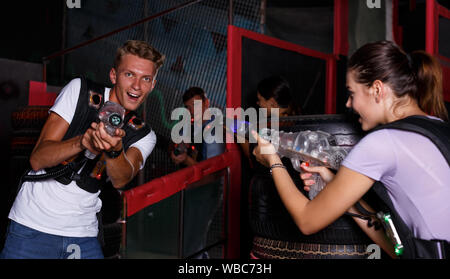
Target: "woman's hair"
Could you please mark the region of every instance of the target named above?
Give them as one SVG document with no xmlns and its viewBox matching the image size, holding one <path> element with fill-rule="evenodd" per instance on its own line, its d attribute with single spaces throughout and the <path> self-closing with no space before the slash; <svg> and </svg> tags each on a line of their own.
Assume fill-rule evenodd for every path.
<svg viewBox="0 0 450 279">
<path fill-rule="evenodd" d="M 423 51 L 415 51 L 410 54 L 405 53 L 400 47 L 389 41 L 381 41 L 367 44 L 358 49 L 351 57 L 348 64 L 348 70 L 353 72 L 356 82 L 363 84 L 370 87 L 374 81 L 379 80 L 389 85 L 397 96 L 400 98 L 407 95 L 416 100 L 418 105 L 425 113 L 436 116 L 444 120 L 448 120 L 448 114 L 443 100 L 442 83 L 442 70 L 436 58 Z"/>
<path fill-rule="evenodd" d="M 117 50 L 114 63 L 114 68 L 118 69 L 117 68 L 120 63 L 123 56 L 129 54 L 135 55 L 141 58 L 149 60 L 155 63 L 157 69 L 163 65 L 165 58 L 166 57 L 153 47 L 146 42 L 137 40 L 129 40 Z"/>
<path fill-rule="evenodd" d="M 291 105 L 292 99 L 291 91 L 289 83 L 281 76 L 271 76 L 264 79 L 259 82 L 257 86 L 257 90 L 262 97 L 267 100 L 273 97 L 280 107 L 281 108 L 287 108 Z"/>
</svg>

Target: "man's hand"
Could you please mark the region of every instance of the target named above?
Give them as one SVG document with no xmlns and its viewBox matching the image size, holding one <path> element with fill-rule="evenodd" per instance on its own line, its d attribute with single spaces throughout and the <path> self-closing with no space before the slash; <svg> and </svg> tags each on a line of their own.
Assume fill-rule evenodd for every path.
<svg viewBox="0 0 450 279">
<path fill-rule="evenodd" d="M 171 152 L 171 155 L 170 153 L 171 158 L 174 163 L 174 164 L 178 165 L 185 162 L 187 158 L 187 153 L 183 153 L 178 155 L 177 157 L 174 153 L 175 152 Z"/>
<path fill-rule="evenodd" d="M 114 136 L 109 135 L 105 129 L 104 123 L 101 122 L 98 124 L 94 122 L 91 125 L 91 129 L 93 129 L 92 136 L 92 143 L 94 148 L 99 151 L 117 151 L 122 149 L 122 139 L 126 134 L 123 129 L 116 129 Z"/>
<path fill-rule="evenodd" d="M 96 155 L 98 155 L 101 151 L 96 149 L 93 142 L 93 135 L 95 131 L 95 129 L 91 127 L 82 135 L 80 142 L 80 147 L 84 150 L 88 150 L 92 153 Z"/>
<path fill-rule="evenodd" d="M 176 157 L 172 151 L 171 153 L 171 158 L 176 165 L 183 164 L 188 167 L 196 164 L 197 163 L 198 163 L 194 158 L 188 155 L 186 154 L 188 153 L 183 153 L 177 156 Z"/>
</svg>

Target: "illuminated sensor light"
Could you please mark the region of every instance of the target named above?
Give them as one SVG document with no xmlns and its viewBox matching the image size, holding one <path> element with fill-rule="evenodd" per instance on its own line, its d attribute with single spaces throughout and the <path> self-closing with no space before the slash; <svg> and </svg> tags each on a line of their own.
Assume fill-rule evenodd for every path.
<svg viewBox="0 0 450 279">
<path fill-rule="evenodd" d="M 396 255 L 399 256 L 403 254 L 404 249 L 403 245 L 400 244 L 396 244 L 394 248 L 396 249 L 394 250 Z"/>
</svg>

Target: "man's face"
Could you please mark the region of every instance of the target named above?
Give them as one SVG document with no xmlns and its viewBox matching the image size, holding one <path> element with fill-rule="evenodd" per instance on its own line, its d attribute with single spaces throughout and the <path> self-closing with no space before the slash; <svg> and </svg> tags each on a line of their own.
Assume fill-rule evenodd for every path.
<svg viewBox="0 0 450 279">
<path fill-rule="evenodd" d="M 110 75 L 111 82 L 115 85 L 111 91 L 110 100 L 111 101 L 118 103 L 124 107 L 128 111 L 134 111 L 144 102 L 147 96 L 153 89 L 156 83 L 155 77 L 157 72 L 156 65 L 152 61 L 135 56 L 137 55 L 126 54 L 122 58 L 117 68 L 111 68 Z"/>
<path fill-rule="evenodd" d="M 190 113 L 192 118 L 196 121 L 202 121 L 204 112 L 209 108 L 209 100 L 206 98 L 204 101 L 201 96 L 196 95 L 185 102 L 184 103 L 185 107 L 187 108 Z M 200 105 L 196 112 L 194 108 L 195 101 L 200 102 L 201 106 Z"/>
</svg>

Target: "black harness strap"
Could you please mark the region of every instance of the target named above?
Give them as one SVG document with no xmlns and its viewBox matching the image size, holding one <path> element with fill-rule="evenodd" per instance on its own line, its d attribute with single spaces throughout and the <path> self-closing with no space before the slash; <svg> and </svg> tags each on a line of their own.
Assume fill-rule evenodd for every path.
<svg viewBox="0 0 450 279">
<path fill-rule="evenodd" d="M 81 152 L 75 160 L 65 165 L 62 164 L 46 169 L 46 174 L 40 175 L 30 175 L 26 174 L 22 177 L 21 182 L 28 181 L 40 181 L 48 179 L 54 179 L 62 184 L 67 185 L 73 181 L 81 188 L 86 191 L 91 193 L 95 193 L 102 189 L 107 183 L 105 174 L 99 178 L 91 177 L 91 173 L 94 168 L 101 158 L 101 155 L 92 160 L 88 160 Z M 84 77 L 80 77 L 81 81 L 81 87 L 74 116 L 68 130 L 62 139 L 66 140 L 82 134 L 89 128 L 92 122 L 98 121 L 98 110 L 104 105 L 104 94 L 105 88 L 103 85 L 95 83 Z M 125 151 L 133 144 L 151 132 L 151 128 L 141 120 L 137 116 L 135 112 L 128 112 L 124 120 L 125 124 L 123 128 L 126 134 L 123 140 L 123 146 Z M 84 169 L 78 174 L 81 168 Z"/>
<path fill-rule="evenodd" d="M 411 259 L 416 258 L 430 258 L 439 259 L 448 258 L 450 254 L 449 243 L 444 240 L 425 240 L 416 238 L 397 212 L 387 191 L 385 186 L 381 182 L 376 181 L 366 197 L 372 197 L 375 193 L 377 203 L 372 205 L 377 208 L 377 211 L 389 212 L 395 225 L 396 229 L 405 248 L 402 257 Z M 449 123 L 433 119 L 423 116 L 411 116 L 406 118 L 380 126 L 372 130 L 371 132 L 383 129 L 395 129 L 418 133 L 430 139 L 437 147 L 443 155 L 450 167 L 450 127 Z M 369 214 L 373 216 L 373 213 L 367 211 L 362 214 Z"/>
<path fill-rule="evenodd" d="M 70 125 L 69 128 L 64 137 L 63 140 L 66 140 L 79 135 L 83 134 L 90 126 L 92 122 L 97 121 L 98 111 L 103 106 L 104 102 L 104 98 L 105 86 L 95 83 L 84 77 L 80 77 L 81 81 L 81 85 L 80 92 L 72 122 L 78 125 Z"/>
<path fill-rule="evenodd" d="M 448 122 L 444 122 L 439 120 L 433 119 L 423 116 L 411 116 L 406 118 L 396 121 L 374 128 L 371 132 L 373 132 L 382 129 L 396 129 L 405 131 L 414 132 L 424 136 L 431 140 L 437 147 L 441 152 L 445 158 L 450 167 L 450 126 Z"/>
</svg>

